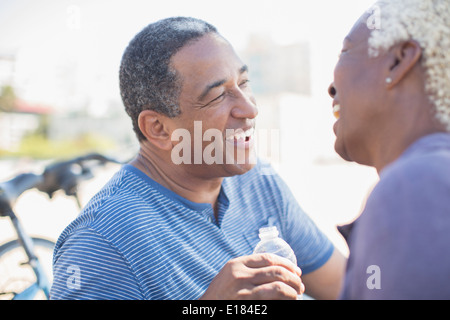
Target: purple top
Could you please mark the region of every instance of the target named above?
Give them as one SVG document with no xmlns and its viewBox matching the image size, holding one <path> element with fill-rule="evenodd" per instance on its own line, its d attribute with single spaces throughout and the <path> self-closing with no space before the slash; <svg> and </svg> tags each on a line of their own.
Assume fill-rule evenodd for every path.
<svg viewBox="0 0 450 320">
<path fill-rule="evenodd" d="M 341 299 L 450 299 L 450 133 L 438 133 L 423 137 L 414 143 L 394 162 L 381 171 L 379 183 L 374 188 L 360 217 L 353 223 L 348 239 L 350 253 L 343 291 L 341 293 Z"/>
</svg>

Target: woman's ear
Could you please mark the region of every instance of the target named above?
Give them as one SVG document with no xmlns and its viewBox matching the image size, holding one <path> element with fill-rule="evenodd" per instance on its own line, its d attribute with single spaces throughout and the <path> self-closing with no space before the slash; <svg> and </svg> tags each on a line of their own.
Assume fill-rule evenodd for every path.
<svg viewBox="0 0 450 320">
<path fill-rule="evenodd" d="M 388 87 L 393 88 L 397 84 L 403 80 L 407 75 L 417 64 L 419 62 L 422 55 L 422 49 L 417 41 L 409 40 L 396 45 L 392 48 L 391 48 L 389 56 L 390 60 L 390 70 L 388 78 L 392 81 L 388 81 Z"/>
<path fill-rule="evenodd" d="M 170 119 L 169 118 L 155 111 L 151 110 L 143 110 L 139 115 L 138 121 L 139 127 L 142 133 L 148 141 L 158 148 L 164 150 L 171 150 L 172 146 L 171 141 L 171 136 L 166 122 Z"/>
</svg>

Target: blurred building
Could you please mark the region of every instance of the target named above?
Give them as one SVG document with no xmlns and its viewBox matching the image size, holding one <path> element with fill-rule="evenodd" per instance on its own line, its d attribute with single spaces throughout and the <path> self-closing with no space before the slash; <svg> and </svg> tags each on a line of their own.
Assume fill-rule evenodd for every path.
<svg viewBox="0 0 450 320">
<path fill-rule="evenodd" d="M 16 58 L 14 53 L 3 50 L 1 51 L 0 52 L 0 87 L 2 87 L 6 85 L 13 85 L 14 83 Z"/>
<path fill-rule="evenodd" d="M 252 88 L 255 94 L 260 95 L 277 95 L 284 92 L 306 95 L 311 95 L 310 66 L 310 50 L 308 42 L 300 42 L 287 45 L 276 45 L 270 38 L 265 36 L 253 35 L 249 40 L 246 49 L 241 53 L 249 67 L 250 71 Z"/>
<path fill-rule="evenodd" d="M 274 43 L 269 37 L 261 35 L 251 36 L 245 49 L 240 53 L 244 61 L 249 67 L 251 86 L 257 100 L 259 111 L 258 126 L 264 128 L 280 128 L 280 107 L 283 96 L 288 95 L 311 96 L 310 55 L 309 42 L 300 42 L 287 45 L 279 45 Z"/>
<path fill-rule="evenodd" d="M 268 160 L 276 167 L 289 155 L 289 150 L 283 146 L 285 141 L 293 141 L 285 136 L 288 128 L 282 126 L 286 123 L 286 110 L 305 109 L 309 107 L 311 99 L 310 48 L 308 42 L 299 42 L 287 45 L 280 45 L 273 42 L 267 35 L 253 35 L 249 40 L 247 45 L 240 55 L 249 67 L 250 83 L 257 102 L 258 109 L 257 130 L 257 150 L 259 157 Z"/>
<path fill-rule="evenodd" d="M 0 149 L 12 151 L 16 151 L 24 137 L 28 134 L 35 132 L 41 125 L 43 116 L 48 115 L 52 113 L 52 108 L 48 106 L 40 104 L 33 104 L 16 98 L 15 102 L 14 111 L 10 112 L 0 112 Z"/>
</svg>

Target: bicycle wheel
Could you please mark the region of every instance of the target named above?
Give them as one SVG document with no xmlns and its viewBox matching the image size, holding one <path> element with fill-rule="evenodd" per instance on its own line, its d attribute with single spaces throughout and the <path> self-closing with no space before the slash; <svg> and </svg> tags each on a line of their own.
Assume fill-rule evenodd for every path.
<svg viewBox="0 0 450 320">
<path fill-rule="evenodd" d="M 0 246 L 0 274 L 2 275 L 0 278 L 0 299 L 12 299 L 15 293 L 21 292 L 33 283 L 36 282 L 36 276 L 32 269 L 28 263 L 28 259 L 19 241 L 17 240 L 13 240 Z M 55 243 L 49 240 L 40 238 L 32 238 L 34 246 L 34 254 L 38 257 L 50 284 L 53 280 L 52 273 L 52 260 Z M 35 300 L 45 300 L 46 298 L 42 291 L 41 291 L 36 295 Z"/>
</svg>

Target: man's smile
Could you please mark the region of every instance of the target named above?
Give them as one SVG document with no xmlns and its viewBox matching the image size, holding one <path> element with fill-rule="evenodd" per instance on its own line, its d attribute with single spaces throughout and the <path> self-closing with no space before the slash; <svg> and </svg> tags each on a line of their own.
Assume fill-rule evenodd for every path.
<svg viewBox="0 0 450 320">
<path fill-rule="evenodd" d="M 236 146 L 244 147 L 247 148 L 251 146 L 251 142 L 255 141 L 254 140 L 254 134 L 255 130 L 254 127 L 249 127 L 251 128 L 226 129 L 226 135 L 225 139 L 227 143 L 232 143 Z"/>
</svg>

